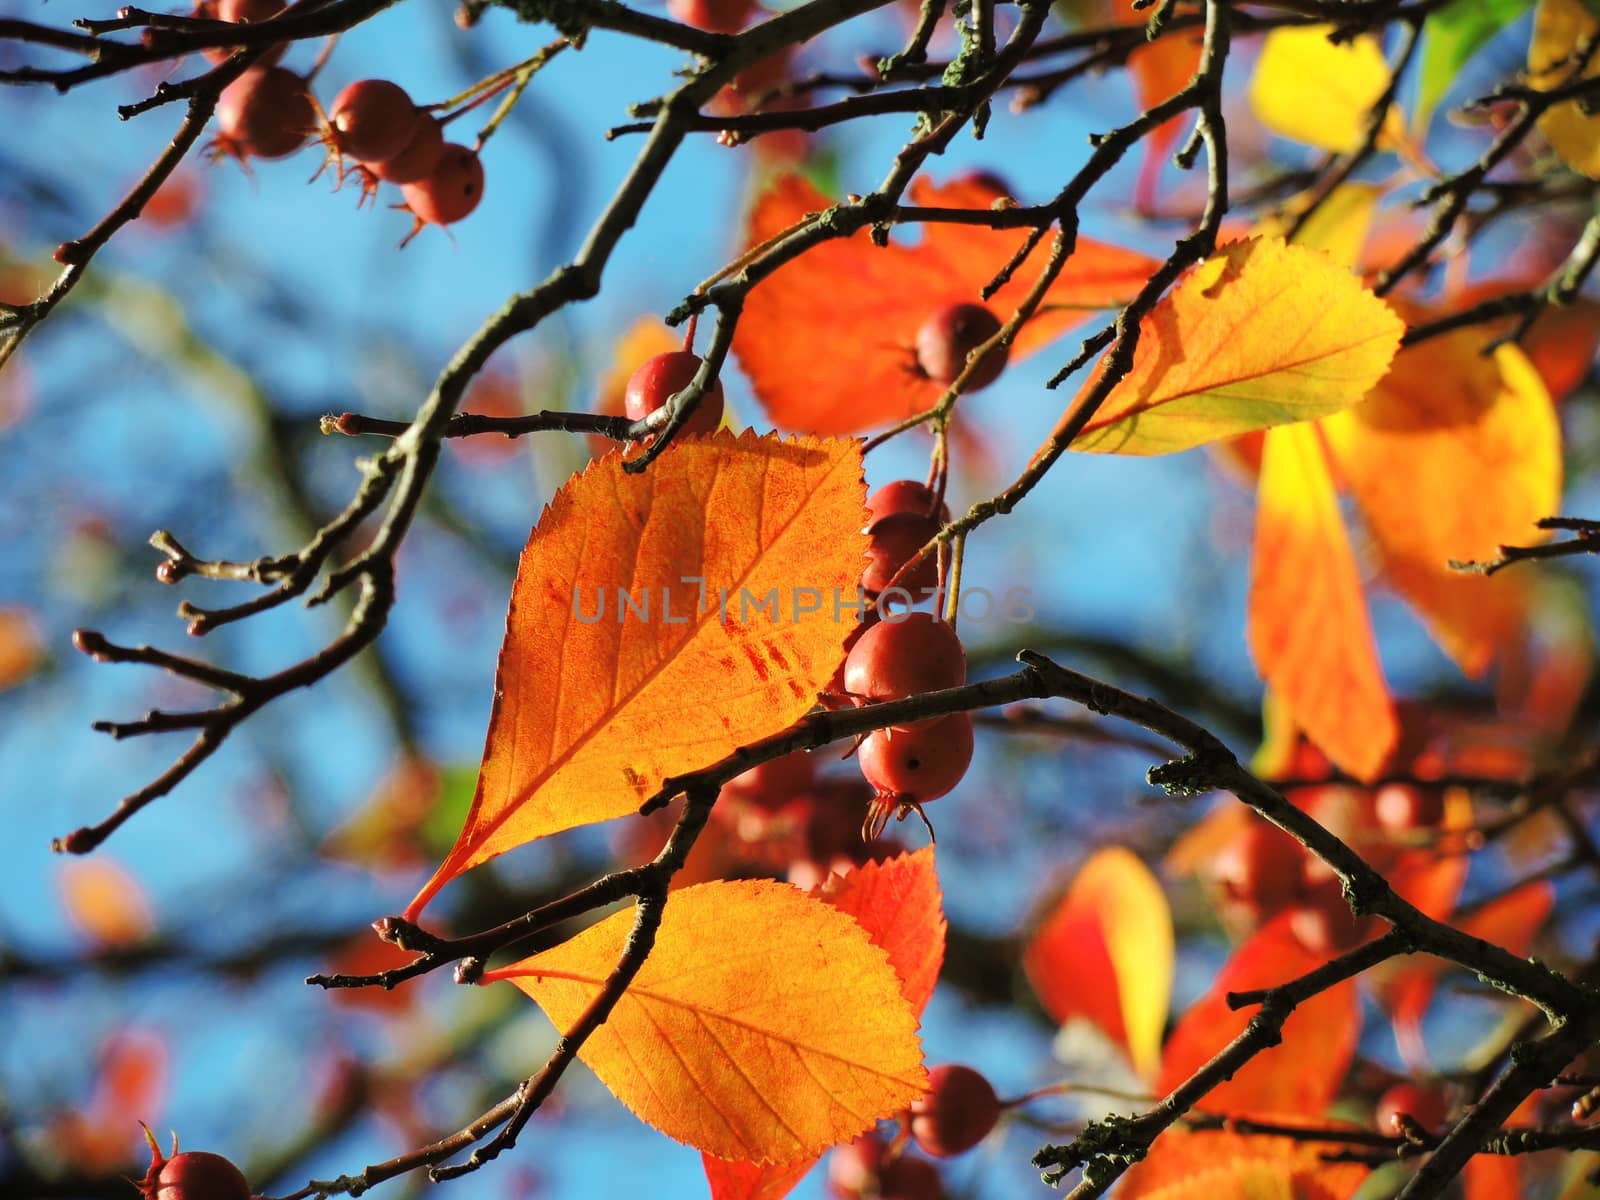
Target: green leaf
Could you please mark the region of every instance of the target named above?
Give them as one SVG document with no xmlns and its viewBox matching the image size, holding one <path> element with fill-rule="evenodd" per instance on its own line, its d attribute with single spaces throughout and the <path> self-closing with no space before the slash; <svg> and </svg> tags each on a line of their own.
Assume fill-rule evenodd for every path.
<svg viewBox="0 0 1600 1200">
<path fill-rule="evenodd" d="M 1425 129 L 1434 109 L 1472 56 L 1497 33 L 1522 15 L 1532 5 L 1532 0 L 1454 0 L 1427 18 L 1414 123 L 1418 130 Z"/>
</svg>

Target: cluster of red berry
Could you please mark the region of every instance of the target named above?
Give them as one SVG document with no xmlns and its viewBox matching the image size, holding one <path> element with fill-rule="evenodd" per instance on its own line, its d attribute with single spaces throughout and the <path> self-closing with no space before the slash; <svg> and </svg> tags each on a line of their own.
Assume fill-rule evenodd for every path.
<svg viewBox="0 0 1600 1200">
<path fill-rule="evenodd" d="M 886 840 L 864 841 L 860 814 L 872 797 L 869 788 L 857 777 L 819 775 L 816 754 L 797 752 L 747 770 L 724 787 L 713 817 L 729 829 L 742 867 L 785 876 L 795 885 L 809 891 L 823 884 L 832 875 L 843 875 L 866 861 L 889 857 L 902 848 Z"/>
<path fill-rule="evenodd" d="M 216 111 L 218 130 L 212 153 L 240 158 L 278 159 L 289 156 L 317 138 L 326 146 L 342 180 L 351 168 L 360 175 L 364 197 L 384 181 L 400 186 L 405 206 L 417 219 L 412 235 L 426 224 L 448 225 L 467 217 L 477 206 L 484 191 L 484 170 L 477 150 L 445 140 L 443 124 L 434 113 L 415 104 L 403 88 L 387 79 L 365 79 L 346 86 L 325 111 L 312 96 L 308 78 L 275 64 L 284 48 L 275 46 L 220 94 Z M 253 24 L 273 18 L 285 9 L 283 0 L 206 0 L 194 14 L 235 23 Z M 227 47 L 206 52 L 216 60 L 227 56 Z"/>
<path fill-rule="evenodd" d="M 989 1081 L 977 1070 L 961 1064 L 944 1064 L 931 1069 L 928 1092 L 910 1108 L 907 1124 L 910 1141 L 932 1158 L 948 1158 L 968 1151 L 984 1139 L 996 1126 L 1003 1106 Z M 904 1153 L 905 1137 L 887 1141 L 874 1131 L 834 1151 L 829 1160 L 828 1179 L 830 1193 L 837 1200 L 942 1200 L 945 1194 L 938 1168 L 926 1159 Z"/>
<path fill-rule="evenodd" d="M 1327 865 L 1275 827 L 1253 817 L 1249 826 L 1224 846 L 1215 859 L 1212 867 L 1228 914 L 1246 924 L 1259 924 L 1284 911 L 1289 911 L 1291 928 L 1303 945 L 1314 954 L 1332 955 L 1355 946 L 1371 933 L 1370 921 L 1356 918 L 1345 901 L 1339 879 Z M 1438 827 L 1445 809 L 1440 788 L 1394 784 L 1372 790 L 1341 786 L 1308 789 L 1297 803 L 1381 871 L 1392 865 L 1400 850 L 1396 838 Z"/>
</svg>

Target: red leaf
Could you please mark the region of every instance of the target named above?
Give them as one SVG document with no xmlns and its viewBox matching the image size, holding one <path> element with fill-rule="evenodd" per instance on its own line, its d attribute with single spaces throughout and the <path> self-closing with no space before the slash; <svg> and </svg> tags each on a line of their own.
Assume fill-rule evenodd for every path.
<svg viewBox="0 0 1600 1200">
<path fill-rule="evenodd" d="M 833 877 L 820 893 L 820 897 L 853 917 L 864 927 L 871 941 L 885 950 L 901 984 L 902 992 L 920 1016 L 933 992 L 943 962 L 947 924 L 943 914 L 932 846 L 882 861 L 868 861 L 841 877 Z"/>
<path fill-rule="evenodd" d="M 783 1200 L 819 1160 L 819 1156 L 810 1156 L 788 1163 L 759 1165 L 748 1161 L 737 1162 L 721 1159 L 702 1153 L 702 1161 L 710 1188 L 711 1200 Z"/>
<path fill-rule="evenodd" d="M 1022 244 L 1026 231 L 996 231 L 965 225 L 929 224 L 921 244 L 873 247 L 866 232 L 818 244 L 765 279 L 747 299 L 733 347 L 766 413 L 781 428 L 821 433 L 855 433 L 910 416 L 929 407 L 942 392 L 916 365 L 915 344 L 918 331 L 930 314 L 951 301 L 978 302 L 980 290 Z M 1080 237 L 1075 252 L 1033 319 L 1020 331 L 1011 352 L 1014 359 L 1027 355 L 1086 318 L 1090 311 L 1115 306 L 1131 298 L 1156 265 L 1149 257 Z M 801 177 L 780 177 L 754 204 L 747 238 L 753 246 L 778 235 L 810 213 L 826 209 L 831 202 Z M 911 199 L 916 205 L 987 209 L 1005 193 L 991 181 L 971 176 L 940 187 L 921 181 L 912 185 Z M 1040 249 L 988 304 L 1004 320 L 1032 283 L 1046 252 Z"/>
<path fill-rule="evenodd" d="M 1285 1021 L 1282 1043 L 1264 1051 L 1201 1100 L 1202 1109 L 1234 1115 L 1321 1117 L 1340 1087 L 1357 1047 L 1361 1017 L 1353 980 L 1347 980 L 1301 1004 Z M 1157 1089 L 1164 1094 L 1183 1082 L 1241 1032 L 1252 1016 L 1254 1009 L 1231 1010 L 1226 1003 L 1227 993 L 1280 985 L 1309 971 L 1325 961 L 1305 950 L 1289 930 L 1290 913 L 1284 913 L 1261 929 L 1238 948 L 1206 995 L 1186 1012 L 1167 1042 Z"/>
</svg>

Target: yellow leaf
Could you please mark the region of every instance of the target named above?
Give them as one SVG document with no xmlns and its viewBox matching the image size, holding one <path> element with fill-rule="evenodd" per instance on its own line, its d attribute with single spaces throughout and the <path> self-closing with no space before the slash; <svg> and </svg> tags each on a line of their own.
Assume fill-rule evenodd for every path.
<svg viewBox="0 0 1600 1200">
<path fill-rule="evenodd" d="M 1135 1069 L 1148 1079 L 1157 1072 L 1173 977 L 1174 939 L 1170 910 L 1160 883 L 1135 853 L 1115 845 L 1095 852 L 1079 870 L 1067 892 L 1030 941 L 1024 956 L 1025 969 L 1046 1010 L 1059 1024 L 1078 1016 L 1087 1018 L 1125 1048 Z"/>
<path fill-rule="evenodd" d="M 1535 16 L 1528 57 L 1529 83 L 1540 90 L 1552 90 L 1577 78 L 1576 62 L 1584 47 L 1600 32 L 1600 21 L 1582 0 L 1540 0 Z M 1573 168 L 1591 177 L 1600 177 L 1600 116 L 1585 115 L 1576 99 L 1553 106 L 1539 118 L 1539 128 L 1559 156 Z M 1600 74 L 1600 53 L 1591 54 L 1581 74 L 1586 79 Z"/>
<path fill-rule="evenodd" d="M 1355 268 L 1361 257 L 1378 203 L 1384 192 L 1380 185 L 1347 181 L 1338 187 L 1320 204 L 1294 238 L 1295 244 L 1322 251 L 1335 263 L 1348 269 Z M 1294 216 L 1305 209 L 1312 197 L 1312 193 L 1304 193 L 1289 204 L 1290 212 L 1283 217 L 1262 222 L 1257 232 L 1265 234 L 1284 234 Z"/>
<path fill-rule="evenodd" d="M 1367 34 L 1339 44 L 1330 40 L 1333 25 L 1277 28 L 1267 35 L 1250 84 L 1249 102 L 1261 123 L 1273 133 L 1339 154 L 1355 151 L 1363 143 L 1372 110 L 1389 84 L 1390 71 L 1377 38 Z M 1380 145 L 1396 141 L 1403 133 L 1403 120 L 1395 106 L 1389 107 Z"/>
<path fill-rule="evenodd" d="M 1352 274 L 1318 251 L 1270 238 L 1253 238 L 1227 245 L 1187 275 L 1140 323 L 1141 335 L 1130 371 L 1113 389 L 1072 448 L 1106 453 L 1157 454 L 1179 451 L 1217 439 L 1333 413 L 1358 402 L 1387 370 L 1405 328 L 1399 317 Z"/>
<path fill-rule="evenodd" d="M 1259 490 L 1248 621 L 1250 650 L 1261 674 L 1294 721 L 1334 763 L 1362 780 L 1376 777 L 1397 740 L 1398 727 L 1379 661 L 1357 570 L 1317 427 L 1304 424 L 1271 430 L 1265 440 Z"/>
<path fill-rule="evenodd" d="M 640 474 L 625 473 L 620 451 L 599 459 L 559 490 L 530 537 L 514 584 L 488 737 L 476 794 L 458 843 L 405 912 L 411 920 L 443 885 L 466 869 L 541 836 L 630 813 L 669 776 L 709 765 L 743 744 L 783 729 L 808 710 L 837 667 L 857 614 L 835 600 L 855 601 L 866 545 L 860 444 L 854 440 L 716 435 L 683 439 Z"/>
<path fill-rule="evenodd" d="M 1449 561 L 1493 559 L 1501 544 L 1539 541 L 1543 536 L 1533 523 L 1559 508 L 1562 475 L 1560 430 L 1552 401 L 1540 377 L 1520 350 L 1508 344 L 1487 359 L 1480 353 L 1482 336 L 1466 330 L 1407 348 L 1364 404 L 1322 422 L 1328 445 L 1383 554 L 1389 579 L 1419 610 L 1442 645 L 1470 675 L 1481 672 L 1518 621 L 1521 587 L 1511 577 L 1490 579 L 1448 571 Z"/>
<path fill-rule="evenodd" d="M 652 952 L 606 1022 L 586 1042 L 579 1056 L 624 1105 L 656 1129 L 717 1157 L 755 1163 L 788 1162 L 858 1135 L 919 1097 L 927 1087 L 914 1015 L 885 953 L 849 915 L 788 885 L 763 880 L 701 884 L 671 893 Z M 510 980 L 532 998 L 561 1030 L 569 1030 L 596 996 L 622 952 L 635 917 L 622 911 L 563 944 L 484 977 Z"/>
</svg>

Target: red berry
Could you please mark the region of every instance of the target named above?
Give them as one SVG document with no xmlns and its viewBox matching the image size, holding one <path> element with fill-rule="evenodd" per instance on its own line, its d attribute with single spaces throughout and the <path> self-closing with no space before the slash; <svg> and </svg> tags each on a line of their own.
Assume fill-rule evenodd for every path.
<svg viewBox="0 0 1600 1200">
<path fill-rule="evenodd" d="M 942 385 L 950 384 L 965 367 L 969 353 L 998 332 L 1003 324 L 988 308 L 976 303 L 956 303 L 944 306 L 928 318 L 918 332 L 916 342 L 917 360 L 923 371 L 933 380 Z M 976 367 L 966 387 L 966 392 L 975 392 L 994 382 L 1005 368 L 1009 354 L 1009 347 L 1001 346 L 989 352 Z"/>
<path fill-rule="evenodd" d="M 924 1159 L 903 1155 L 884 1165 L 879 1174 L 877 1200 L 942 1200 L 945 1195 L 938 1167 Z"/>
<path fill-rule="evenodd" d="M 875 788 L 875 809 L 887 820 L 885 809 L 903 810 L 944 796 L 959 784 L 970 765 L 975 748 L 971 715 L 961 712 L 903 727 L 892 727 L 873 731 L 863 740 L 857 755 L 864 778 Z M 868 825 L 876 831 L 882 827 L 875 817 Z"/>
<path fill-rule="evenodd" d="M 251 1190 L 243 1174 L 228 1158 L 201 1150 L 176 1154 L 162 1164 L 153 1182 L 146 1185 L 147 1200 L 250 1200 Z"/>
<path fill-rule="evenodd" d="M 905 479 L 890 482 L 877 489 L 868 496 L 866 503 L 870 524 L 891 516 L 906 513 L 935 518 L 941 527 L 950 521 L 949 507 L 940 501 L 935 510 L 935 493 L 920 481 Z"/>
<path fill-rule="evenodd" d="M 674 19 L 707 31 L 723 33 L 735 33 L 741 29 L 755 9 L 755 0 L 667 0 L 667 10 Z"/>
<path fill-rule="evenodd" d="M 1306 949 L 1314 955 L 1331 957 L 1354 947 L 1365 935 L 1367 922 L 1356 917 L 1343 897 L 1341 884 L 1335 878 L 1313 886 L 1299 905 L 1293 909 L 1290 919 L 1290 930 Z"/>
<path fill-rule="evenodd" d="M 1374 797 L 1375 814 L 1378 824 L 1389 831 L 1399 833 L 1436 828 L 1444 817 L 1444 797 L 1441 788 L 1397 784 L 1389 784 L 1379 788 Z"/>
<path fill-rule="evenodd" d="M 998 1121 L 1000 1105 L 992 1086 L 980 1072 L 960 1064 L 944 1064 L 931 1070 L 929 1092 L 911 1106 L 910 1130 L 913 1138 L 926 1153 L 940 1158 L 950 1157 L 969 1150 L 990 1133 Z"/>
<path fill-rule="evenodd" d="M 480 156 L 475 151 L 456 143 L 447 143 L 433 169 L 426 178 L 401 187 L 407 206 L 423 224 L 449 225 L 463 219 L 477 207 L 484 191 L 484 171 Z"/>
<path fill-rule="evenodd" d="M 409 145 L 419 126 L 418 110 L 404 89 L 385 79 L 366 79 L 350 84 L 338 94 L 329 112 L 331 136 L 339 151 L 364 164 L 378 163 L 395 157 Z"/>
<path fill-rule="evenodd" d="M 962 685 L 966 680 L 966 657 L 958 634 L 952 626 L 926 613 L 916 612 L 897 620 L 883 620 L 867 629 L 849 653 L 844 668 L 845 691 L 863 699 L 891 700 Z"/>
<path fill-rule="evenodd" d="M 624 413 L 631 420 L 638 421 L 665 405 L 670 398 L 689 384 L 699 370 L 703 359 L 689 351 L 674 351 L 655 356 L 639 367 L 629 379 L 624 395 Z M 713 380 L 680 432 L 690 434 L 711 434 L 720 426 L 724 407 L 723 391 L 720 380 Z"/>
<path fill-rule="evenodd" d="M 1406 1082 L 1398 1084 L 1386 1090 L 1377 1102 L 1375 1123 L 1380 1132 L 1388 1134 L 1402 1134 L 1398 1119 L 1399 1114 L 1406 1114 L 1425 1131 L 1434 1132 L 1442 1127 L 1449 1115 L 1449 1107 L 1443 1095 L 1437 1090 Z"/>
<path fill-rule="evenodd" d="M 422 180 L 430 175 L 439 161 L 445 146 L 443 130 L 437 119 L 430 114 L 419 110 L 411 139 L 399 153 L 370 167 L 376 179 L 399 184 L 406 184 Z"/>
<path fill-rule="evenodd" d="M 1220 851 L 1213 865 L 1214 875 L 1229 900 L 1249 909 L 1257 919 L 1279 912 L 1294 900 L 1301 887 L 1304 851 L 1297 843 L 1275 827 L 1256 819 Z"/>
<path fill-rule="evenodd" d="M 861 586 L 870 595 L 877 595 L 886 589 L 905 565 L 936 535 L 942 526 L 934 517 L 904 511 L 873 522 L 869 529 L 868 563 L 862 573 Z M 917 565 L 900 576 L 894 586 L 903 589 L 915 600 L 926 599 L 938 585 L 938 556 L 931 552 L 918 561 Z"/>
<path fill-rule="evenodd" d="M 246 71 L 220 94 L 216 110 L 220 133 L 216 143 L 219 149 L 241 158 L 251 156 L 269 159 L 284 157 L 299 149 L 306 141 L 315 127 L 315 112 L 304 78 L 282 67 L 256 67 Z"/>
</svg>

